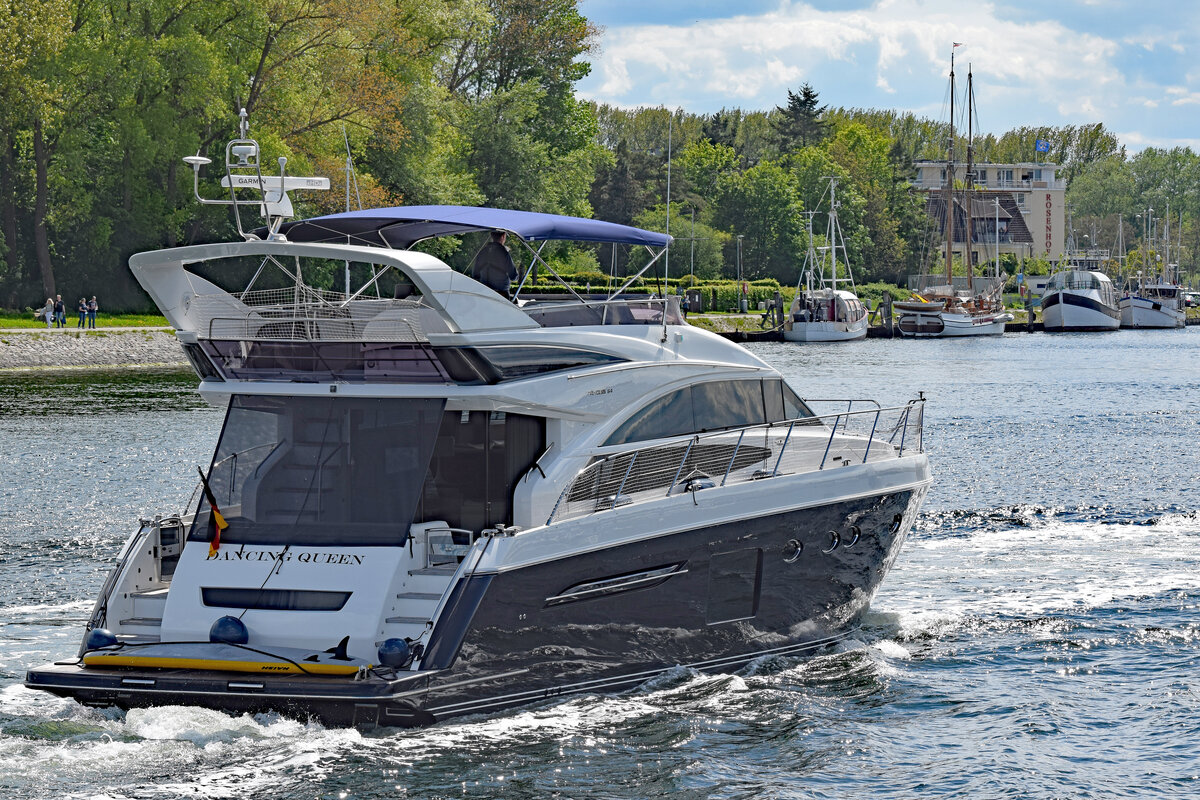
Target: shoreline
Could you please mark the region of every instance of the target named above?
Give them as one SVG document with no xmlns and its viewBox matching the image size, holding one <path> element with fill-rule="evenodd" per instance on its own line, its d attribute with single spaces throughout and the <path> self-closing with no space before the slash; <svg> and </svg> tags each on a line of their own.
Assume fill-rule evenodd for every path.
<svg viewBox="0 0 1200 800">
<path fill-rule="evenodd" d="M 107 328 L 89 329 L 67 328 L 12 328 L 0 330 L 0 373 L 97 369 L 117 369 L 187 367 L 188 363 L 172 328 Z"/>
</svg>

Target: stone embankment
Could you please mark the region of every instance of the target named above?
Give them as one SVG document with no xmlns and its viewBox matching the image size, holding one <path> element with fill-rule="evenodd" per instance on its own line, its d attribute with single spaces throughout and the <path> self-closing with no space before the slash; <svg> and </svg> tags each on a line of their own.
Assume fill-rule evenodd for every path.
<svg viewBox="0 0 1200 800">
<path fill-rule="evenodd" d="M 59 369 L 95 367 L 108 368 L 136 366 L 186 366 L 187 362 L 172 328 L 103 328 L 87 331 L 69 328 L 35 329 L 0 329 L 0 370 L 25 369 Z"/>
</svg>

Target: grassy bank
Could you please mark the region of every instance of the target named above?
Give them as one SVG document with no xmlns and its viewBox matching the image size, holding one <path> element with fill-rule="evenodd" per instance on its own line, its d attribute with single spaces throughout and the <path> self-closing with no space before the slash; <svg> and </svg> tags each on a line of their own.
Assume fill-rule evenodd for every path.
<svg viewBox="0 0 1200 800">
<path fill-rule="evenodd" d="M 143 314 L 107 314 L 102 311 L 97 314 L 96 324 L 97 328 L 136 327 L 168 327 L 167 319 L 161 315 Z M 16 328 L 43 329 L 47 327 L 43 318 L 35 318 L 32 312 L 25 312 L 6 310 L 0 310 L 0 328 L 12 329 Z M 67 313 L 66 324 L 68 328 L 77 328 L 78 313 Z"/>
</svg>

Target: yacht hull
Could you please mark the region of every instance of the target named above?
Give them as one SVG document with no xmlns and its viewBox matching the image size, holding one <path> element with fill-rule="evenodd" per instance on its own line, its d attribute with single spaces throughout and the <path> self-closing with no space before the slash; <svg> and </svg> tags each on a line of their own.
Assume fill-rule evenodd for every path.
<svg viewBox="0 0 1200 800">
<path fill-rule="evenodd" d="M 1087 294 L 1064 291 L 1047 294 L 1042 301 L 1044 330 L 1064 332 L 1074 331 L 1083 332 L 1091 332 L 1115 330 L 1120 326 L 1121 316 L 1119 310 L 1102 302 L 1098 299 Z"/>
<path fill-rule="evenodd" d="M 59 664 L 29 672 L 25 684 L 94 705 L 128 707 L 173 704 L 201 705 L 239 714 L 273 710 L 330 724 L 366 727 L 423 725 L 459 715 L 487 712 L 579 692 L 605 692 L 631 688 L 677 666 L 709 671 L 730 671 L 766 655 L 796 656 L 828 646 L 854 628 L 902 546 L 929 482 L 906 488 L 878 492 L 838 502 L 683 530 L 660 530 L 637 541 L 517 567 L 461 575 L 431 636 L 421 671 L 370 671 L 348 678 L 283 675 L 248 676 L 208 671 L 101 668 Z M 602 513 L 591 518 L 599 527 L 606 524 Z"/>
<path fill-rule="evenodd" d="M 1120 327 L 1124 328 L 1167 329 L 1184 327 L 1186 322 L 1184 310 L 1167 305 L 1161 302 L 1135 295 L 1121 298 L 1118 304 L 1120 313 Z"/>
</svg>

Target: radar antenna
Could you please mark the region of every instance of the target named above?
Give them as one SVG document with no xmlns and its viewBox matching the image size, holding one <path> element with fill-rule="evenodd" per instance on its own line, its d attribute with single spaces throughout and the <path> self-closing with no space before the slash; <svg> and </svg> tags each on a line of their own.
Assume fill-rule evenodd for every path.
<svg viewBox="0 0 1200 800">
<path fill-rule="evenodd" d="M 238 138 L 228 141 L 225 150 L 225 176 L 221 181 L 221 186 L 229 191 L 229 199 L 208 199 L 201 196 L 199 189 L 199 176 L 201 168 L 212 163 L 212 159 L 198 154 L 184 157 L 183 161 L 194 169 L 194 194 L 198 202 L 205 205 L 232 205 L 239 235 L 248 241 L 258 240 L 256 233 L 243 229 L 240 213 L 241 206 L 258 206 L 260 215 L 266 220 L 267 239 L 277 241 L 287 240 L 279 230 L 284 220 L 295 216 L 292 204 L 288 194 L 289 190 L 328 190 L 330 186 L 329 178 L 309 177 L 293 177 L 286 174 L 287 157 L 278 157 L 278 176 L 264 176 L 259 160 L 261 149 L 258 142 L 249 136 L 249 123 L 246 108 L 239 111 Z M 238 191 L 251 191 L 258 195 L 255 199 L 240 197 Z"/>
</svg>

